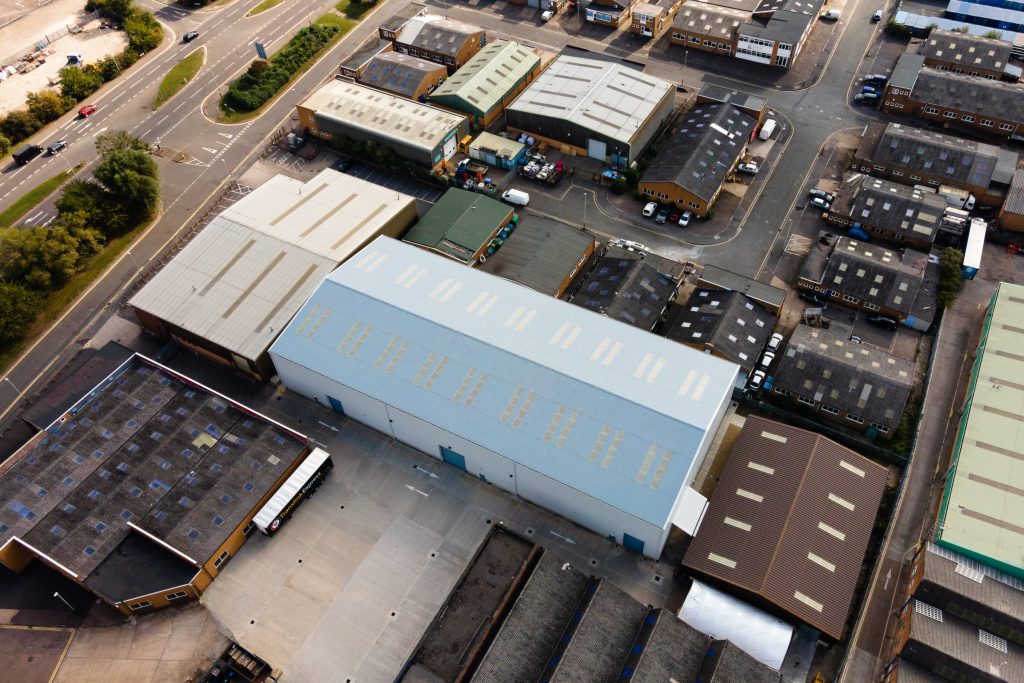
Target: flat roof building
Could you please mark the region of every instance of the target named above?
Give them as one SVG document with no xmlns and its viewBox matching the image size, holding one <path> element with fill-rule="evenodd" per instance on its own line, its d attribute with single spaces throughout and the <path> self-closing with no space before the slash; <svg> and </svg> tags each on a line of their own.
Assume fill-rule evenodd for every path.
<svg viewBox="0 0 1024 683">
<path fill-rule="evenodd" d="M 535 137 L 547 140 L 558 148 L 604 161 L 611 160 L 627 165 L 637 157 L 672 114 L 676 85 L 616 61 L 563 53 L 544 70 L 506 110 L 507 127 L 516 132 L 525 132 Z"/>
<path fill-rule="evenodd" d="M 135 354 L 8 460 L 0 477 L 0 495 L 6 503 L 0 511 L 0 563 L 18 572 L 34 559 L 42 561 L 128 615 L 199 596 L 254 530 L 253 516 L 311 451 L 305 437 L 155 362 Z"/>
<path fill-rule="evenodd" d="M 1024 392 L 1017 381 L 1024 369 L 1020 353 L 1021 337 L 1018 324 L 1024 315 L 1024 286 L 1003 282 L 998 285 L 987 312 L 962 413 L 939 513 L 935 540 L 938 544 L 1018 578 L 1024 579 L 1024 531 L 1019 523 L 1024 517 L 1024 498 L 1017 492 L 1024 489 L 1024 476 L 1018 464 L 1024 455 L 1024 436 L 1018 426 L 1024 411 Z"/>
<path fill-rule="evenodd" d="M 541 59 L 535 50 L 512 41 L 498 41 L 484 47 L 431 95 L 430 102 L 466 114 L 476 125 L 483 127 L 492 123 L 540 71 Z"/>
<path fill-rule="evenodd" d="M 405 241 L 468 265 L 476 265 L 498 234 L 508 225 L 513 215 L 513 209 L 508 205 L 481 194 L 451 187 L 404 237 Z"/>
<path fill-rule="evenodd" d="M 360 142 L 372 141 L 391 150 L 401 158 L 418 163 L 429 169 L 437 168 L 454 155 L 462 138 L 469 135 L 469 123 L 466 118 L 441 109 L 402 98 L 356 83 L 335 79 L 321 86 L 296 106 L 300 124 L 318 138 L 333 141 L 339 138 Z"/>
<path fill-rule="evenodd" d="M 887 477 L 887 469 L 818 434 L 750 415 L 734 445 L 702 521 L 682 561 L 686 567 L 739 590 L 837 639 L 842 636 Z"/>
<path fill-rule="evenodd" d="M 682 503 L 729 403 L 739 367 L 395 240 L 381 238 L 328 277 L 271 350 L 284 385 L 439 459 L 466 470 L 648 556 L 659 556 Z"/>
<path fill-rule="evenodd" d="M 379 185 L 328 168 L 306 183 L 278 174 L 215 217 L 129 301 L 145 329 L 164 337 L 171 337 L 192 350 L 264 381 L 275 373 L 266 350 L 327 273 L 381 233 L 399 237 L 416 219 L 415 199 Z"/>
</svg>

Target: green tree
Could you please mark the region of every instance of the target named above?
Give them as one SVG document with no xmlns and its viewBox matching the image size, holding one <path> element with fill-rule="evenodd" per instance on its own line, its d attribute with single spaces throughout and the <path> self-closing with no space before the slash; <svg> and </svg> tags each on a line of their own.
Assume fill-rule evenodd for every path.
<svg viewBox="0 0 1024 683">
<path fill-rule="evenodd" d="M 21 338 L 28 329 L 41 307 L 42 299 L 39 294 L 19 284 L 0 281 L 0 343 L 7 343 Z"/>
<path fill-rule="evenodd" d="M 73 180 L 64 187 L 61 197 L 56 203 L 58 213 L 57 223 L 61 223 L 67 217 L 67 221 L 73 221 L 68 228 L 77 227 L 97 229 L 104 238 L 125 233 L 131 227 L 129 212 L 121 202 L 109 197 L 101 185 L 93 180 Z"/>
<path fill-rule="evenodd" d="M 56 203 L 59 214 L 81 212 L 91 217 L 95 216 L 97 220 L 102 214 L 104 201 L 103 190 L 95 181 L 75 179 L 65 185 L 61 196 Z"/>
<path fill-rule="evenodd" d="M 26 110 L 16 110 L 8 113 L 0 123 L 0 133 L 7 137 L 11 141 L 16 143 L 27 138 L 39 130 L 41 126 L 40 122 Z"/>
<path fill-rule="evenodd" d="M 95 144 L 97 152 L 102 156 L 114 151 L 131 150 L 149 152 L 149 145 L 141 139 L 132 135 L 126 131 L 111 131 L 100 135 L 95 138 Z"/>
<path fill-rule="evenodd" d="M 105 238 L 101 231 L 93 227 L 94 216 L 90 216 L 86 211 L 61 212 L 56 220 L 51 226 L 55 228 L 62 228 L 78 240 L 79 266 L 89 257 L 101 251 L 105 243 Z"/>
<path fill-rule="evenodd" d="M 61 92 L 62 96 L 76 102 L 82 101 L 102 86 L 104 82 L 102 73 L 96 69 L 90 68 L 64 67 L 60 70 L 61 82 Z"/>
<path fill-rule="evenodd" d="M 138 217 L 149 215 L 156 209 L 160 197 L 157 165 L 148 153 L 136 150 L 114 150 L 104 155 L 103 161 L 96 168 L 94 176 L 109 194 L 118 199 L 131 215 Z"/>
<path fill-rule="evenodd" d="M 5 228 L 0 231 L 0 272 L 5 280 L 21 283 L 32 289 L 46 291 L 62 285 L 73 275 L 79 263 L 78 240 L 63 228 L 52 229 L 43 227 L 27 228 Z"/>
<path fill-rule="evenodd" d="M 940 252 L 940 280 L 938 290 L 938 301 L 943 307 L 948 307 L 953 304 L 963 284 L 963 276 L 962 267 L 964 255 L 961 250 L 951 247 L 947 247 Z"/>
<path fill-rule="evenodd" d="M 50 90 L 29 93 L 26 97 L 26 103 L 30 114 L 43 124 L 54 121 L 72 108 L 74 102 L 67 100 L 57 93 Z"/>
<path fill-rule="evenodd" d="M 158 47 L 163 38 L 163 30 L 152 14 L 142 11 L 136 11 L 124 21 L 124 29 L 128 38 L 130 48 L 140 53 L 144 53 Z"/>
<path fill-rule="evenodd" d="M 12 145 L 10 139 L 4 135 L 0 133 L 0 157 L 6 156 L 10 152 Z"/>
</svg>

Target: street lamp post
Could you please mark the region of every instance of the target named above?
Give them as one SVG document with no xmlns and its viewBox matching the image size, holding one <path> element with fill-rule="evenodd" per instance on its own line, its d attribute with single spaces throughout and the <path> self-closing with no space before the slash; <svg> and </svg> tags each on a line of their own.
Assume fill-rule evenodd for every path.
<svg viewBox="0 0 1024 683">
<path fill-rule="evenodd" d="M 16 393 L 20 395 L 22 393 L 18 388 L 8 377 L 4 377 L 2 381 L 7 382 L 16 392 Z"/>
<path fill-rule="evenodd" d="M 136 260 L 134 256 L 130 250 L 126 250 L 126 254 L 131 260 L 136 270 L 141 270 L 141 269 Z"/>
<path fill-rule="evenodd" d="M 77 614 L 77 612 L 73 606 L 62 596 L 55 590 L 53 597 L 57 598 L 69 608 L 73 613 Z"/>
<path fill-rule="evenodd" d="M 586 214 L 588 194 L 585 190 L 583 193 L 583 228 L 586 229 Z"/>
</svg>

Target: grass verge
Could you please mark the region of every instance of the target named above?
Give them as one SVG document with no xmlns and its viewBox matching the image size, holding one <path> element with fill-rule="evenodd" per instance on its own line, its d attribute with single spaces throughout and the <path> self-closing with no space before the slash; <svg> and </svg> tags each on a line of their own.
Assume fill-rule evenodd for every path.
<svg viewBox="0 0 1024 683">
<path fill-rule="evenodd" d="M 366 13 L 372 9 L 375 3 L 371 1 L 367 3 L 349 0 L 342 0 L 335 5 L 335 9 L 349 19 L 359 21 Z"/>
<path fill-rule="evenodd" d="M 77 165 L 73 171 L 66 171 L 44 181 L 24 194 L 4 211 L 0 212 L 0 226 L 11 226 L 19 220 L 58 188 L 78 171 L 81 165 Z"/>
<path fill-rule="evenodd" d="M 263 1 L 251 10 L 250 10 L 246 16 L 254 16 L 270 9 L 280 4 L 283 0 L 263 0 Z"/>
<path fill-rule="evenodd" d="M 183 89 L 195 76 L 203 65 L 205 60 L 205 49 L 201 48 L 179 61 L 167 74 L 160 85 L 154 104 L 154 109 L 158 108 L 164 103 Z"/>
<path fill-rule="evenodd" d="M 0 374 L 6 373 L 12 362 L 20 356 L 23 351 L 36 341 L 99 276 L 143 232 L 160 216 L 156 216 L 153 220 L 145 222 L 130 232 L 108 242 L 101 252 L 96 254 L 82 270 L 76 274 L 62 287 L 49 293 L 42 308 L 26 334 L 19 340 L 0 352 Z"/>
<path fill-rule="evenodd" d="M 247 121 L 259 116 L 276 101 L 277 97 L 314 65 L 320 58 L 343 38 L 357 23 L 331 13 L 326 13 L 313 22 L 315 24 L 329 26 L 338 26 L 340 30 L 321 50 L 304 65 L 269 99 L 261 107 L 249 112 L 224 111 L 224 104 L 223 99 L 218 108 L 218 116 L 217 121 L 221 123 L 238 123 Z"/>
</svg>

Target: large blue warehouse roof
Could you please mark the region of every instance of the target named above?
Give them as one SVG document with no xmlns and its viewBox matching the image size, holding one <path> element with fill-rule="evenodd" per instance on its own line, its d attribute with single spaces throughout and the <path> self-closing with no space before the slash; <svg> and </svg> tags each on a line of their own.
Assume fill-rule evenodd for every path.
<svg viewBox="0 0 1024 683">
<path fill-rule="evenodd" d="M 384 236 L 328 276 L 270 350 L 276 364 L 285 359 L 449 431 L 656 526 L 665 529 L 680 490 L 692 479 L 696 456 L 708 448 L 736 380 L 738 366 Z"/>
</svg>

